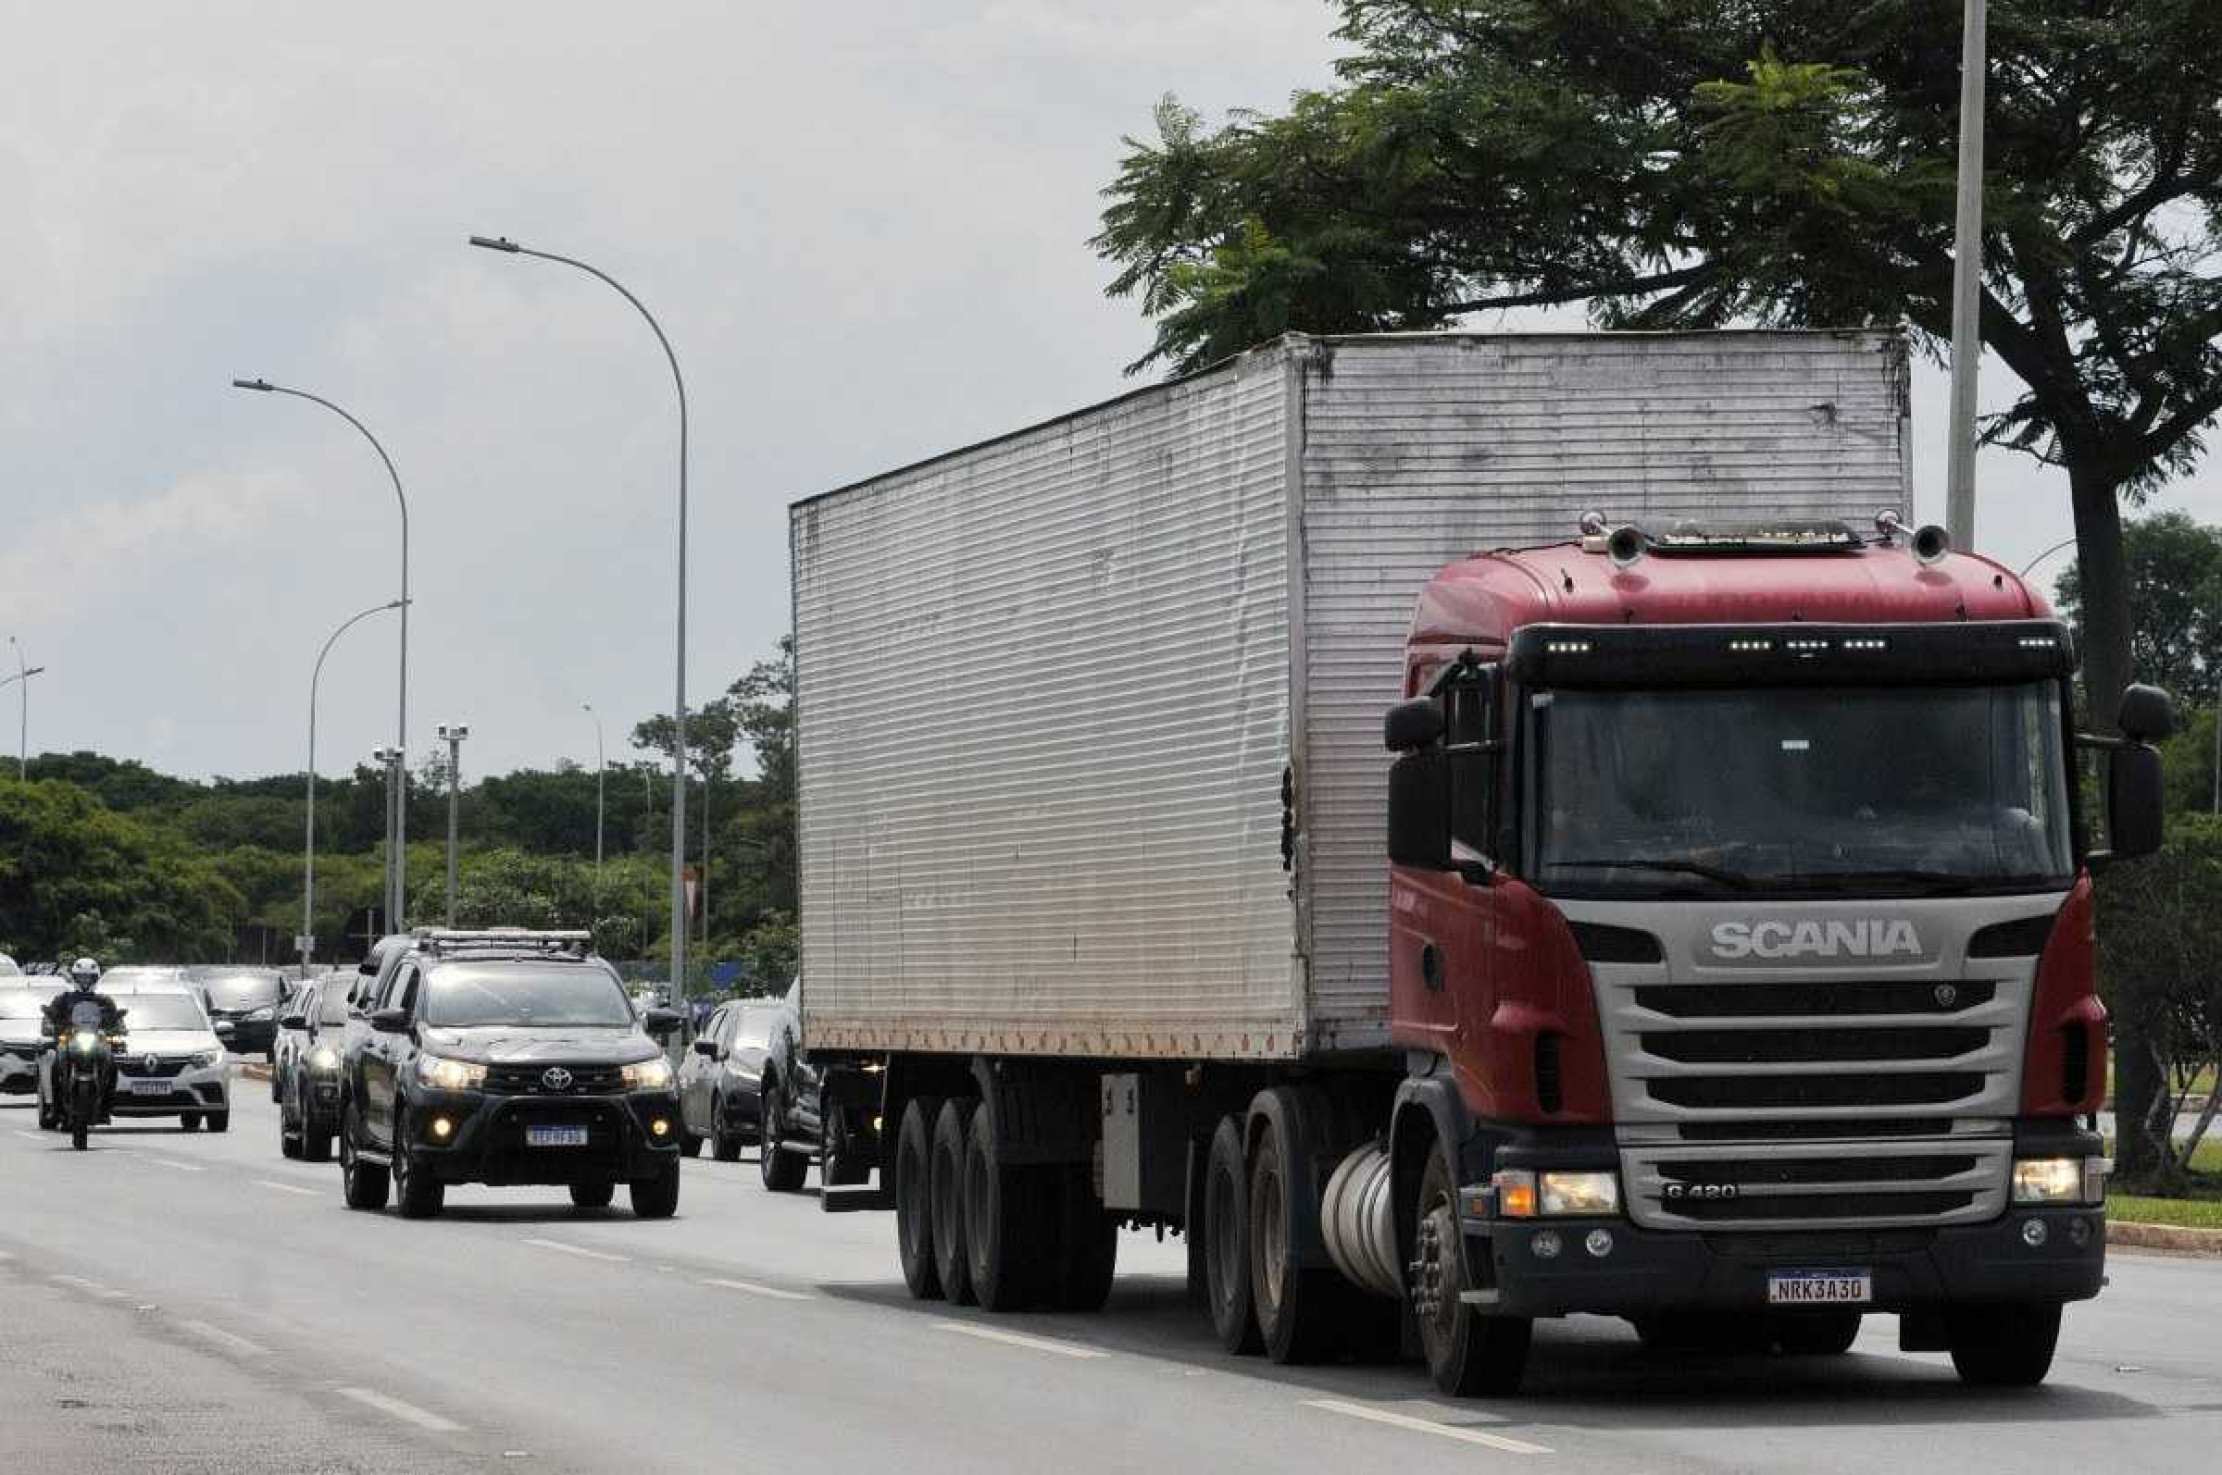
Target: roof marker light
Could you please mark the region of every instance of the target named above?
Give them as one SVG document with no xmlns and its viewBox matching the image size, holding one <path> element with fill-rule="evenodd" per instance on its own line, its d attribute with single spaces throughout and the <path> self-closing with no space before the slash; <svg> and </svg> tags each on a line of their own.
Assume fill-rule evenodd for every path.
<svg viewBox="0 0 2222 1475">
<path fill-rule="evenodd" d="M 1568 655 L 1589 654 L 1593 648 L 1590 642 L 1585 640 L 1548 640 L 1546 644 L 1546 652 L 1552 654 Z"/>
<path fill-rule="evenodd" d="M 1841 648 L 1846 651 L 1880 651 L 1887 648 L 1887 642 L 1881 637 L 1850 637 L 1843 640 Z"/>
</svg>

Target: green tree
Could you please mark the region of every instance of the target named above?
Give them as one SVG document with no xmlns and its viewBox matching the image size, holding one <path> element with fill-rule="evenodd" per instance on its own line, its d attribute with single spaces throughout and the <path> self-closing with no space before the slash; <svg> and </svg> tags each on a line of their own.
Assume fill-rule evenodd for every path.
<svg viewBox="0 0 2222 1475">
<path fill-rule="evenodd" d="M 59 957 L 66 949 L 92 953 L 103 962 L 221 960 L 230 952 L 234 922 L 247 906 L 242 895 L 176 837 L 109 810 L 72 783 L 0 781 L 0 933 L 24 958 Z"/>
<path fill-rule="evenodd" d="M 1341 0 L 1339 85 L 1297 94 L 1284 114 L 1242 113 L 1215 130 L 1168 98 L 1153 142 L 1130 142 L 1094 245 L 1119 268 L 1109 290 L 1137 296 L 1158 332 L 1142 363 L 1192 368 L 1280 333 L 1433 328 L 1481 310 L 1580 303 L 1601 327 L 1910 325 L 1933 348 L 1950 340 L 1960 4 L 1953 0 L 1867 5 L 1820 0 Z M 2066 470 L 2078 544 L 2087 689 L 2095 722 L 2109 726 L 2134 660 L 2120 507 L 2194 464 L 2222 401 L 2222 156 L 2222 7 L 2211 0 L 1991 0 L 1982 340 L 2021 381 L 2022 395 L 1984 434 Z M 2143 1050 L 2125 1040 L 2122 1090 L 2143 1092 Z"/>
<path fill-rule="evenodd" d="M 2168 511 L 2144 518 L 2126 519 L 2122 530 L 2132 641 L 2131 669 L 2135 679 L 2160 685 L 2188 705 L 2211 706 L 2217 699 L 2218 677 L 2222 677 L 2222 527 L 2203 524 L 2182 511 Z M 2083 603 L 2081 571 L 2071 568 L 2059 578 L 2055 591 L 2062 614 L 2080 626 Z"/>
</svg>

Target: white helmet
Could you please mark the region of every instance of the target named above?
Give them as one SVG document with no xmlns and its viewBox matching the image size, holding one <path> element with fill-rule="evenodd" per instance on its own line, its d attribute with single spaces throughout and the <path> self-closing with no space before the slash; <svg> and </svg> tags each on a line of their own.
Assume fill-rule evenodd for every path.
<svg viewBox="0 0 2222 1475">
<path fill-rule="evenodd" d="M 69 979 L 80 992 L 90 991 L 99 980 L 101 971 L 96 961 L 90 957 L 81 957 L 72 963 L 68 971 Z"/>
<path fill-rule="evenodd" d="M 0 977 L 12 977 L 21 975 L 21 969 L 14 958 L 4 953 L 0 953 Z"/>
</svg>

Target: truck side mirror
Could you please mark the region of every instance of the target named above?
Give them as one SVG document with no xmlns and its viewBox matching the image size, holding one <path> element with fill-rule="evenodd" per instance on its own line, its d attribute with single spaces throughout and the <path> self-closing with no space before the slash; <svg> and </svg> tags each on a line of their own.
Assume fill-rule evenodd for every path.
<svg viewBox="0 0 2222 1475">
<path fill-rule="evenodd" d="M 2171 696 L 2159 687 L 2133 683 L 2124 690 L 2118 711 L 2116 726 L 2121 733 L 2138 744 L 2152 743 L 2170 736 L 2176 728 L 2176 713 Z"/>
<path fill-rule="evenodd" d="M 2112 750 L 2108 756 L 2107 791 L 2107 824 L 2110 856 L 2115 859 L 2131 859 L 2150 855 L 2160 848 L 2163 838 L 2164 787 L 2162 758 L 2156 748 L 2142 741 L 2132 741 Z M 2166 697 L 2151 688 L 2131 688 L 2132 692 L 2151 691 L 2165 703 Z M 2125 699 L 2125 730 L 2128 703 Z"/>
<path fill-rule="evenodd" d="M 1452 809 L 1449 756 L 1440 746 L 1406 753 L 1391 766 L 1389 783 L 1388 850 L 1392 864 L 1439 871 L 1451 869 Z"/>
<path fill-rule="evenodd" d="M 1408 753 L 1430 746 L 1443 737 L 1446 729 L 1446 717 L 1441 703 L 1432 697 L 1422 697 L 1402 702 L 1389 709 L 1384 720 L 1384 744 L 1391 752 Z"/>
</svg>

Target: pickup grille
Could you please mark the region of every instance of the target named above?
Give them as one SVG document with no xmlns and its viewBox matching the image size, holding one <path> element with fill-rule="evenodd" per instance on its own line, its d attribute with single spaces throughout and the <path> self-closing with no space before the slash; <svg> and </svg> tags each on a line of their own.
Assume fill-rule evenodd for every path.
<svg viewBox="0 0 2222 1475">
<path fill-rule="evenodd" d="M 497 1065 L 489 1068 L 483 1087 L 488 1093 L 556 1097 L 610 1094 L 622 1090 L 622 1067 L 601 1065 L 566 1065 L 543 1062 L 527 1065 Z M 570 1081 L 560 1088 L 548 1084 L 545 1077 L 552 1068 L 568 1072 Z"/>
<path fill-rule="evenodd" d="M 1987 1219 L 2003 1209 L 2012 1144 L 2003 1139 L 1959 1139 L 1928 1150 L 1910 1143 L 1830 1143 L 1758 1154 L 1748 1145 L 1701 1148 L 1671 1144 L 1623 1149 L 1631 1218 L 1650 1228 L 1778 1228 L 1819 1223 L 1842 1225 L 1940 1224 Z"/>
</svg>

